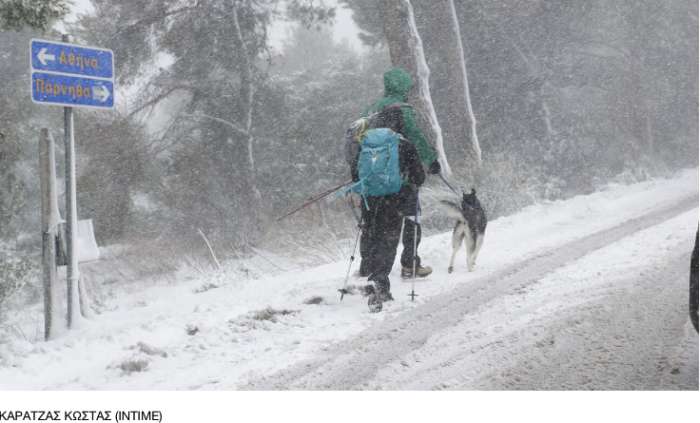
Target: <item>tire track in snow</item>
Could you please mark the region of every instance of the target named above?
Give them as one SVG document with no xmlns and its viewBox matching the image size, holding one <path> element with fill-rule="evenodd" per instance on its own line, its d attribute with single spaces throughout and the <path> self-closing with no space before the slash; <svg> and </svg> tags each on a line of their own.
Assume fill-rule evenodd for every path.
<svg viewBox="0 0 700 423">
<path fill-rule="evenodd" d="M 694 228 L 688 227 L 687 237 L 669 237 L 674 248 L 659 254 L 639 243 L 637 233 L 614 246 L 598 250 L 568 266 L 558 269 L 531 287 L 526 294 L 507 295 L 485 305 L 485 310 L 473 312 L 457 326 L 434 336 L 426 346 L 405 356 L 401 363 L 395 361 L 377 374 L 371 383 L 383 389 L 523 389 L 527 390 L 566 389 L 697 389 L 697 335 L 690 324 L 684 306 L 687 301 L 688 248 Z M 615 267 L 604 266 L 603 272 L 612 271 L 610 278 L 601 275 L 595 267 L 603 254 L 614 257 Z M 641 254 L 645 258 L 630 265 L 625 258 Z M 568 271 L 575 275 L 570 279 L 565 276 Z M 625 248 L 613 252 L 610 248 Z M 502 310 L 508 310 L 501 318 Z"/>
<path fill-rule="evenodd" d="M 531 285 L 549 273 L 598 249 L 644 229 L 658 224 L 697 207 L 698 200 L 697 196 L 689 196 L 671 206 L 661 208 L 608 229 L 600 231 L 518 262 L 492 274 L 477 278 L 456 288 L 450 292 L 438 295 L 411 311 L 372 327 L 355 337 L 331 347 L 328 351 L 311 360 L 304 361 L 270 376 L 255 380 L 239 388 L 264 390 L 277 389 L 321 389 L 344 390 L 371 388 L 369 383 L 380 369 L 400 357 L 423 346 L 432 335 L 459 324 L 468 312 L 493 299 Z"/>
</svg>

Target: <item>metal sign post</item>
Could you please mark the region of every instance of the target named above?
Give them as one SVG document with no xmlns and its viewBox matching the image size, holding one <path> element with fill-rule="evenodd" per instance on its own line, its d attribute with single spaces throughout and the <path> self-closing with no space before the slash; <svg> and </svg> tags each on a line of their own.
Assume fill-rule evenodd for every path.
<svg viewBox="0 0 700 423">
<path fill-rule="evenodd" d="M 65 175 L 67 272 L 67 323 L 69 328 L 76 324 L 80 316 L 80 302 L 78 257 L 76 249 L 77 214 L 74 127 L 73 107 L 88 107 L 104 109 L 112 109 L 114 105 L 114 67 L 113 54 L 111 50 L 69 44 L 69 35 L 63 35 L 61 42 L 32 39 L 30 45 L 31 80 L 31 100 L 39 104 L 64 106 Z"/>
<path fill-rule="evenodd" d="M 72 107 L 64 107 L 64 124 L 65 175 L 66 225 L 67 269 L 67 324 L 70 329 L 77 321 L 79 317 L 79 293 L 78 288 L 79 272 L 75 247 L 77 220 L 77 207 L 74 158 L 75 150 L 73 131 L 74 131 L 74 124 Z M 70 40 L 68 35 L 62 35 L 62 41 L 69 42 Z"/>
<path fill-rule="evenodd" d="M 75 247 L 77 220 L 77 211 L 75 162 L 74 158 L 75 152 L 73 111 L 72 107 L 64 107 L 64 125 L 65 161 L 66 165 L 65 170 L 66 227 L 67 265 L 67 322 L 68 328 L 72 328 L 79 318 L 79 289 L 78 291 L 79 271 L 77 261 L 77 255 Z M 70 38 L 66 35 L 62 36 L 63 41 L 68 42 Z"/>
</svg>

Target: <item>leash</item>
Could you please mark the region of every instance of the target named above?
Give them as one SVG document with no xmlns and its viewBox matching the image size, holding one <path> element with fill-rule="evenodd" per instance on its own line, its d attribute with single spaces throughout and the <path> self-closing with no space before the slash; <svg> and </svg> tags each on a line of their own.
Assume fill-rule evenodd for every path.
<svg viewBox="0 0 700 423">
<path fill-rule="evenodd" d="M 442 174 L 443 173 L 439 173 L 440 178 L 451 191 L 458 196 L 462 197 L 461 196 L 449 183 Z M 503 196 L 507 196 L 511 194 L 503 193 L 503 192 L 490 189 L 479 188 L 478 192 L 488 192 L 496 194 Z"/>
<path fill-rule="evenodd" d="M 479 192 L 487 192 L 495 194 L 502 196 L 508 196 L 513 195 L 499 191 L 489 189 L 479 188 Z"/>
<path fill-rule="evenodd" d="M 455 195 L 460 196 L 460 195 L 449 183 L 446 179 L 441 172 L 437 174 L 439 175 L 441 179 L 445 184 Z"/>
</svg>

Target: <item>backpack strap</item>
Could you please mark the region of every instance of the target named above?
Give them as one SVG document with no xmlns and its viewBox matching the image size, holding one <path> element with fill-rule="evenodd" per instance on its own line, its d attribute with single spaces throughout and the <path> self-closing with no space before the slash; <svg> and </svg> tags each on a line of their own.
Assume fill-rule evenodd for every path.
<svg viewBox="0 0 700 423">
<path fill-rule="evenodd" d="M 363 201 L 363 203 L 366 209 L 369 210 L 365 186 L 365 182 L 364 178 L 346 187 L 341 190 L 336 194 L 338 197 L 342 196 L 346 196 L 352 192 L 356 193 L 360 195 Z"/>
<path fill-rule="evenodd" d="M 409 103 L 403 102 L 396 102 L 387 105 L 381 110 L 383 111 L 389 109 L 396 108 L 400 108 L 407 107 L 412 108 L 412 107 Z"/>
</svg>

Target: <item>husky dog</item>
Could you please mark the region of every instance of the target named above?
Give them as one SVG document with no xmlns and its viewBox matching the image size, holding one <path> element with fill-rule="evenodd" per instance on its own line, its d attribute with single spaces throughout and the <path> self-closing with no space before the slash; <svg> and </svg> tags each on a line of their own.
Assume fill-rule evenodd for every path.
<svg viewBox="0 0 700 423">
<path fill-rule="evenodd" d="M 466 247 L 467 266 L 469 271 L 473 271 L 478 254 L 483 242 L 485 231 L 487 224 L 487 217 L 476 195 L 476 191 L 472 188 L 469 194 L 463 194 L 461 206 L 451 201 L 440 201 L 449 215 L 457 219 L 453 232 L 452 239 L 452 244 L 453 250 L 448 269 L 449 274 L 453 272 L 454 259 L 464 239 Z"/>
</svg>

